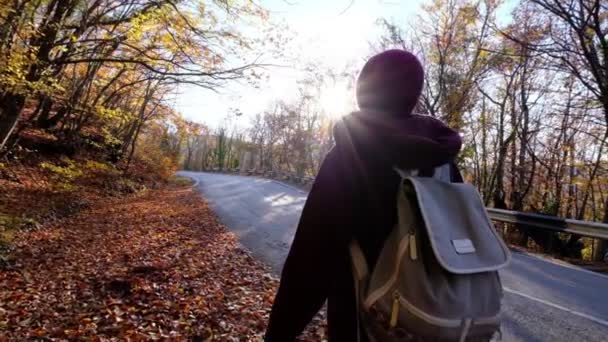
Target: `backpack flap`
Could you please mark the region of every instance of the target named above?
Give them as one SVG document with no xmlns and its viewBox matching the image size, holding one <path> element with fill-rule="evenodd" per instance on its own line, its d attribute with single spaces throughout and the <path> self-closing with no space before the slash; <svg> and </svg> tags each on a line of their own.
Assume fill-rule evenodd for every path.
<svg viewBox="0 0 608 342">
<path fill-rule="evenodd" d="M 449 272 L 457 274 L 467 274 L 496 271 L 506 266 L 510 260 L 510 252 L 490 221 L 485 208 L 477 191 L 471 184 L 449 183 L 432 178 L 414 177 L 406 177 L 403 182 L 410 183 L 416 196 L 424 226 L 428 235 L 432 249 L 439 264 Z"/>
</svg>

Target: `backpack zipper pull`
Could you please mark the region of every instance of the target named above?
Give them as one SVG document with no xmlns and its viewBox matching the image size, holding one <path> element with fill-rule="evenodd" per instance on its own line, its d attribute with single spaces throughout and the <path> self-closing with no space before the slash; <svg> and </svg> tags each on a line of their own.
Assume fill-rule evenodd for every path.
<svg viewBox="0 0 608 342">
<path fill-rule="evenodd" d="M 409 245 L 410 252 L 410 256 L 411 260 L 416 260 L 417 258 L 417 250 L 416 237 L 415 233 L 412 232 L 410 235 L 409 239 L 411 240 L 409 242 L 410 246 Z"/>
<path fill-rule="evenodd" d="M 399 295 L 397 291 L 396 290 L 393 294 L 393 302 L 392 306 L 390 323 L 390 328 L 392 328 L 396 327 L 399 311 L 400 304 L 399 301 Z"/>
</svg>

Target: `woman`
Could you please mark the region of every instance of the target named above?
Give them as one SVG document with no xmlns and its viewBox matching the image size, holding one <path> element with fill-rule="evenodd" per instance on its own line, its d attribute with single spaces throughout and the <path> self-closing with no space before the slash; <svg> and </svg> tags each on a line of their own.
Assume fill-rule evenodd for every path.
<svg viewBox="0 0 608 342">
<path fill-rule="evenodd" d="M 353 238 L 359 242 L 369 265 L 374 265 L 383 242 L 396 222 L 396 196 L 400 177 L 392 168 L 427 170 L 446 163 L 452 163 L 461 147 L 461 138 L 457 133 L 432 117 L 413 114 L 423 87 L 424 71 L 418 59 L 411 53 L 400 50 L 389 50 L 371 58 L 363 68 L 357 81 L 357 99 L 360 110 L 345 117 L 334 127 L 335 146 L 325 159 L 307 201 L 290 251 L 283 269 L 280 286 L 272 310 L 266 335 L 266 341 L 293 341 L 303 330 L 327 299 L 329 341 L 356 341 L 356 309 L 348 245 Z M 463 181 L 454 166 L 453 181 Z"/>
</svg>

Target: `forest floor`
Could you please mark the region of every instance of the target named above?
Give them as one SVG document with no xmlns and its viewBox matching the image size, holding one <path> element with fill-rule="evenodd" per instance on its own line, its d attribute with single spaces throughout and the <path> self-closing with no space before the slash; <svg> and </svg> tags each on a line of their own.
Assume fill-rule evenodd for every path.
<svg viewBox="0 0 608 342">
<path fill-rule="evenodd" d="M 46 219 L 41 223 L 20 218 L 30 228 L 13 230 L 0 260 L 0 340 L 50 339 L 55 340 L 87 339 L 100 340 L 111 338 L 142 340 L 261 341 L 278 282 L 264 265 L 252 258 L 239 244 L 237 238 L 222 225 L 205 202 L 186 181 L 178 179 L 165 185 L 120 196 L 107 196 L 92 194 L 65 200 L 71 204 L 61 208 L 77 208 L 54 219 Z M 28 184 L 21 181 L 20 191 L 6 187 L 4 206 L 19 203 L 23 212 L 32 212 L 45 194 L 24 190 Z M 321 341 L 325 330 L 321 319 L 317 317 L 301 340 Z M 10 192 L 19 193 L 18 200 L 10 200 Z M 58 197 L 50 202 L 58 203 Z"/>
</svg>

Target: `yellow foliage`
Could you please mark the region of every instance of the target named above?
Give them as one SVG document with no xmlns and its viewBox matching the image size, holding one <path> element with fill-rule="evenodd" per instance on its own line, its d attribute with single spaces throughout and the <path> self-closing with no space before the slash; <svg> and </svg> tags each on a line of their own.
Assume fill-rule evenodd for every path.
<svg viewBox="0 0 608 342">
<path fill-rule="evenodd" d="M 85 163 L 84 167 L 87 171 L 94 172 L 99 172 L 114 173 L 119 171 L 112 164 L 104 162 L 101 162 L 93 160 L 87 160 Z"/>
<path fill-rule="evenodd" d="M 51 163 L 47 162 L 43 162 L 39 164 L 40 168 L 47 170 L 51 173 L 51 177 L 56 183 L 56 189 L 64 191 L 70 191 L 74 190 L 74 186 L 73 182 L 84 174 L 83 170 L 74 161 L 66 157 L 62 157 L 61 162 L 65 165 L 58 165 Z"/>
<path fill-rule="evenodd" d="M 584 248 L 583 248 L 581 252 L 582 258 L 584 260 L 592 260 L 592 245 L 589 245 Z"/>
</svg>

